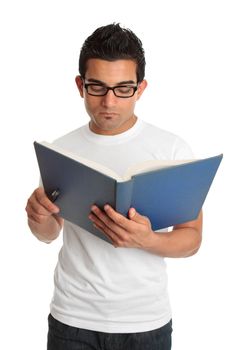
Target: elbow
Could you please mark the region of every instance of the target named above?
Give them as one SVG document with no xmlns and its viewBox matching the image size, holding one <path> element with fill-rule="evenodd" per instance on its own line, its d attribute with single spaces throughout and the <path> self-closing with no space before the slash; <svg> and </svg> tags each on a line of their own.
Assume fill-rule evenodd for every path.
<svg viewBox="0 0 233 350">
<path fill-rule="evenodd" d="M 196 255 L 200 248 L 201 247 L 199 247 L 189 252 L 185 257 L 190 257 L 195 255 L 195 253 Z"/>
<path fill-rule="evenodd" d="M 186 257 L 190 257 L 196 255 L 199 250 L 201 246 L 202 240 L 201 234 L 199 238 L 195 243 L 195 246 L 193 247 L 192 248 L 185 256 Z"/>
</svg>

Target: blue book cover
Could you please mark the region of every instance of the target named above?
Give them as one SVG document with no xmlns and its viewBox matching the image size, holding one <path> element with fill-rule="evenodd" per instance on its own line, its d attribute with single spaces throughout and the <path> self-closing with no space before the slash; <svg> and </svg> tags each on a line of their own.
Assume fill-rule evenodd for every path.
<svg viewBox="0 0 233 350">
<path fill-rule="evenodd" d="M 46 193 L 51 200 L 53 194 L 57 195 L 56 204 L 60 209 L 60 215 L 65 219 L 77 225 L 103 239 L 109 241 L 101 232 L 94 228 L 88 217 L 92 205 L 95 204 L 101 208 L 107 203 L 127 217 L 129 208 L 133 207 L 141 214 L 149 217 L 153 230 L 158 230 L 196 219 L 203 205 L 223 156 L 220 155 L 204 159 L 180 162 L 168 162 L 156 167 L 151 171 L 151 161 L 148 170 L 144 167 L 141 173 L 137 171 L 124 179 L 120 178 L 110 170 L 102 166 L 84 159 L 75 157 L 53 145 L 44 142 L 40 143 L 34 142 L 35 149 L 42 181 Z M 155 160 L 154 165 L 159 162 Z"/>
</svg>

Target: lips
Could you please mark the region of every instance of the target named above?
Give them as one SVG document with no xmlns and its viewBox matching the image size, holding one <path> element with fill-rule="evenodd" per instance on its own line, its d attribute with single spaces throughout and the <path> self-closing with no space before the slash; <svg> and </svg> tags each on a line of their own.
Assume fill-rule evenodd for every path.
<svg viewBox="0 0 233 350">
<path fill-rule="evenodd" d="M 102 118 L 103 117 L 108 119 L 116 117 L 118 114 L 116 113 L 111 113 L 102 112 L 99 114 Z"/>
</svg>

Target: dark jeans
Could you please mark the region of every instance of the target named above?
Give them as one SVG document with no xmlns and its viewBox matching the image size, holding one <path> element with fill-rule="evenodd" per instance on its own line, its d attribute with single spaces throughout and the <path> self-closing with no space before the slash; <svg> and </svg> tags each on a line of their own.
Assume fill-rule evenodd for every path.
<svg viewBox="0 0 233 350">
<path fill-rule="evenodd" d="M 49 326 L 47 350 L 171 350 L 172 321 L 160 328 L 152 331 L 137 333 L 105 333 L 77 328 L 66 325 L 56 320 L 50 315 L 48 318 Z"/>
</svg>

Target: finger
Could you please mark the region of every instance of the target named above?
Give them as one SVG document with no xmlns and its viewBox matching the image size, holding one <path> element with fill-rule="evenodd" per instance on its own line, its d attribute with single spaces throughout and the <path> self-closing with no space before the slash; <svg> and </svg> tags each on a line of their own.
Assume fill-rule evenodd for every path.
<svg viewBox="0 0 233 350">
<path fill-rule="evenodd" d="M 123 240 L 126 235 L 126 231 L 114 222 L 101 210 L 98 207 L 94 206 L 90 209 L 92 209 L 92 213 L 90 213 L 89 217 L 92 222 L 96 225 L 105 233 L 109 234 L 112 240 Z"/>
<path fill-rule="evenodd" d="M 29 221 L 31 221 L 35 223 L 37 223 L 37 219 L 33 216 L 33 214 L 28 213 L 27 216 Z"/>
<path fill-rule="evenodd" d="M 63 219 L 56 214 L 50 212 L 41 206 L 41 205 L 34 201 L 30 199 L 29 198 L 27 205 L 25 209 L 26 210 L 28 219 L 31 221 L 41 224 L 47 220 L 49 218 L 47 217 L 53 216 L 54 218 L 62 228 L 63 224 Z"/>
<path fill-rule="evenodd" d="M 91 213 L 89 214 L 89 218 L 92 222 L 94 227 L 96 228 L 103 233 L 108 236 L 108 239 L 109 237 L 111 241 L 113 241 L 112 239 L 112 235 L 107 233 L 108 232 L 105 232 L 107 228 L 107 227 L 104 222 L 99 219 L 95 214 Z"/>
<path fill-rule="evenodd" d="M 136 208 L 130 208 L 128 213 L 129 219 L 137 223 L 142 224 L 148 223 L 149 219 L 145 216 L 140 215 L 135 209 Z"/>
<path fill-rule="evenodd" d="M 42 215 L 47 216 L 52 215 L 52 213 L 43 207 L 37 200 L 34 196 L 33 196 L 29 198 L 26 208 L 26 210 L 28 214 L 28 216 L 33 215 L 31 216 L 38 215 Z"/>
<path fill-rule="evenodd" d="M 49 216 L 53 215 L 53 213 L 44 208 L 35 198 L 36 197 L 31 197 L 28 201 L 26 208 L 26 211 L 29 218 L 33 219 L 37 222 L 40 223 L 47 219 Z"/>
<path fill-rule="evenodd" d="M 120 239 L 116 233 L 114 232 L 108 227 L 101 222 L 100 224 L 98 223 L 94 223 L 93 226 L 100 231 L 109 238 L 109 239 L 112 243 L 115 248 L 119 247 L 123 247 L 124 246 L 124 242 L 121 240 Z"/>
<path fill-rule="evenodd" d="M 49 199 L 45 192 L 43 188 L 39 188 L 34 192 L 35 194 L 36 199 L 40 204 L 42 206 L 48 211 L 52 213 L 57 213 L 59 212 L 59 208 Z"/>
<path fill-rule="evenodd" d="M 44 220 L 48 217 L 47 216 L 41 215 L 39 215 L 35 213 L 28 213 L 28 220 L 33 222 L 35 223 L 42 224 L 42 223 L 46 221 Z"/>
<path fill-rule="evenodd" d="M 107 214 L 109 218 L 119 226 L 123 228 L 124 230 L 128 231 L 133 228 L 132 227 L 132 226 L 127 218 L 121 214 L 115 211 L 111 206 L 107 204 L 107 205 L 104 206 L 104 210 L 106 214 Z"/>
<path fill-rule="evenodd" d="M 96 228 L 108 237 L 113 243 L 113 233 L 108 232 L 111 230 L 104 224 L 104 223 L 99 220 L 95 220 L 97 221 L 93 222 L 93 226 Z"/>
<path fill-rule="evenodd" d="M 120 227 L 117 226 L 108 216 L 108 215 L 99 208 L 96 206 L 92 206 L 91 210 L 93 214 L 90 214 L 89 218 L 95 223 L 105 228 L 105 227 L 109 227 L 112 231 L 116 232 L 120 230 Z"/>
<path fill-rule="evenodd" d="M 51 207 L 49 211 L 46 207 L 43 206 L 43 197 L 47 197 L 43 189 L 41 188 L 37 188 L 33 193 L 28 200 L 25 210 L 26 210 L 29 219 L 30 219 L 38 223 L 40 223 L 44 221 L 47 217 L 51 215 L 56 214 L 58 208 L 55 206 L 56 208 Z M 38 201 L 42 198 L 41 202 Z"/>
</svg>

